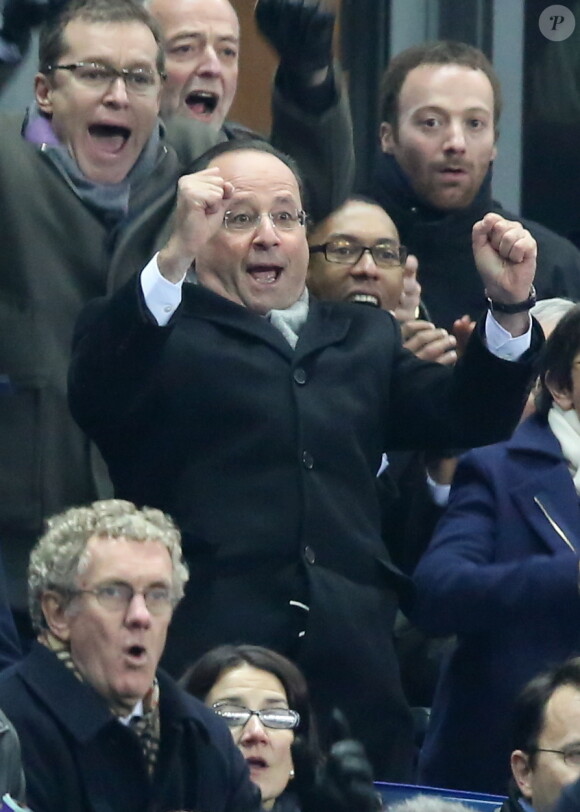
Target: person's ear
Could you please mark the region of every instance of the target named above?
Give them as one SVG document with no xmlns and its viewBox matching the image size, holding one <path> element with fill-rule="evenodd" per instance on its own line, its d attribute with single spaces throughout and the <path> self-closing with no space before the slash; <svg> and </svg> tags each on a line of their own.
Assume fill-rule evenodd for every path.
<svg viewBox="0 0 580 812">
<path fill-rule="evenodd" d="M 549 372 L 545 379 L 545 384 L 552 396 L 553 400 L 562 410 L 567 411 L 573 408 L 574 405 L 571 391 L 568 388 L 559 386 L 551 380 Z"/>
<path fill-rule="evenodd" d="M 70 638 L 69 614 L 66 610 L 68 605 L 61 594 L 53 590 L 48 590 L 42 594 L 41 601 L 41 608 L 47 625 L 51 633 L 58 639 L 63 642 L 67 642 Z"/>
<path fill-rule="evenodd" d="M 521 750 L 516 750 L 511 753 L 510 762 L 513 777 L 521 793 L 526 800 L 531 801 L 532 797 L 532 793 L 531 780 L 533 775 L 533 771 L 530 765 L 529 755 Z"/>
<path fill-rule="evenodd" d="M 34 82 L 35 96 L 38 107 L 46 116 L 52 116 L 53 110 L 52 96 L 53 92 L 52 82 L 50 77 L 43 73 L 38 73 L 35 75 Z"/>
<path fill-rule="evenodd" d="M 395 143 L 394 131 L 392 125 L 387 122 L 381 122 L 380 127 L 380 141 L 381 149 L 383 153 L 393 154 Z"/>
</svg>

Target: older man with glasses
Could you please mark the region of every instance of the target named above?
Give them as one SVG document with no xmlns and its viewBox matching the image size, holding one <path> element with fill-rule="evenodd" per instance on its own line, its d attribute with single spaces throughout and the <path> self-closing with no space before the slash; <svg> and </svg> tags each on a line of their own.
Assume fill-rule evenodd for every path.
<svg viewBox="0 0 580 812">
<path fill-rule="evenodd" d="M 37 812 L 89 812 L 100 809 L 122 812 L 153 810 L 164 812 L 193 809 L 239 812 L 260 808 L 259 794 L 252 785 L 243 760 L 225 727 L 216 716 L 157 669 L 173 612 L 182 595 L 189 574 L 182 560 L 180 535 L 172 521 L 158 510 L 136 508 L 133 504 L 117 499 L 68 510 L 50 520 L 46 531 L 32 552 L 29 574 L 31 616 L 39 638 L 26 658 L 0 680 L 0 703 L 19 732 L 30 807 Z"/>
<path fill-rule="evenodd" d="M 177 672 L 214 644 L 244 641 L 273 648 L 296 660 L 305 673 L 324 733 L 328 732 L 332 707 L 340 707 L 375 764 L 378 778 L 409 778 L 413 743 L 409 714 L 402 697 L 391 639 L 398 578 L 386 559 L 379 526 L 375 479 L 383 450 L 391 446 L 474 445 L 509 431 L 518 418 L 530 370 L 527 361 L 500 360 L 484 347 L 478 330 L 462 362 L 453 368 L 421 361 L 401 347 L 398 328 L 390 313 L 356 304 L 319 302 L 310 297 L 305 283 L 309 256 L 299 178 L 291 161 L 263 142 L 229 143 L 211 149 L 196 173 L 181 179 L 174 229 L 165 246 L 136 280 L 108 301 L 90 305 L 79 324 L 69 381 L 73 414 L 105 454 L 118 494 L 171 512 L 180 525 L 192 578 L 168 638 L 168 664 Z M 480 269 L 492 298 L 522 308 L 534 274 L 534 242 L 519 225 L 494 217 L 480 223 L 475 236 Z M 500 331 L 503 357 L 517 357 L 530 346 L 528 313 L 523 311 L 487 325 Z"/>
</svg>

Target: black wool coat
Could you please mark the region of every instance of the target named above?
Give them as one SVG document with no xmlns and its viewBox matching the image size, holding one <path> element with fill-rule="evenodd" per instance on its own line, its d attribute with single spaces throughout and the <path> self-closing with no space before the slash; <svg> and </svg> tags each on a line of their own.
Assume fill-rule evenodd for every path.
<svg viewBox="0 0 580 812">
<path fill-rule="evenodd" d="M 177 672 L 211 646 L 225 642 L 249 642 L 272 647 L 298 660 L 307 675 L 315 706 L 324 720 L 333 706 L 341 706 L 374 762 L 378 778 L 408 779 L 412 747 L 411 717 L 403 699 L 392 641 L 392 624 L 403 577 L 390 566 L 381 537 L 376 478 L 383 449 L 474 446 L 508 434 L 519 416 L 530 371 L 529 360 L 511 364 L 489 354 L 477 334 L 454 371 L 419 359 L 402 349 L 398 325 L 389 314 L 353 304 L 312 302 L 295 351 L 266 319 L 199 286 L 185 285 L 183 304 L 167 327 L 159 327 L 148 318 L 134 282 L 106 303 L 93 303 L 78 325 L 69 380 L 72 413 L 104 453 L 118 496 L 164 509 L 175 517 L 182 531 L 191 578 L 185 600 L 177 610 L 168 638 L 168 666 Z"/>
<path fill-rule="evenodd" d="M 113 715 L 102 698 L 87 684 L 83 683 L 46 648 L 35 642 L 31 651 L 23 661 L 0 676 L 0 704 L 16 728 L 20 739 L 29 806 L 36 812 L 170 812 L 195 809 L 201 812 L 260 812 L 259 793 L 250 780 L 246 765 L 227 728 L 220 719 L 200 702 L 183 691 L 163 672 L 158 673 L 161 740 L 156 768 L 152 779 L 148 774 L 144 757 L 136 733 Z"/>
</svg>

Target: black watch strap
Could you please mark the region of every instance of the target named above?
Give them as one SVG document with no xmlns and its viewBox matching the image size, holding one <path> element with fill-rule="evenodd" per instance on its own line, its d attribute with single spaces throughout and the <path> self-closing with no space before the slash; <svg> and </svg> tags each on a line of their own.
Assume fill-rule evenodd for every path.
<svg viewBox="0 0 580 812">
<path fill-rule="evenodd" d="M 535 287 L 531 285 L 528 298 L 523 301 L 511 304 L 494 301 L 488 296 L 486 290 L 486 299 L 489 309 L 493 312 L 508 314 L 513 314 L 528 311 L 536 304 L 537 299 Z"/>
</svg>

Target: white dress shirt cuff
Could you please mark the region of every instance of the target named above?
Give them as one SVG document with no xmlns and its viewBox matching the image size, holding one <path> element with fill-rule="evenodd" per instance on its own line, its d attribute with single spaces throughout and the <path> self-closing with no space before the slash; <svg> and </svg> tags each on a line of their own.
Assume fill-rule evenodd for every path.
<svg viewBox="0 0 580 812">
<path fill-rule="evenodd" d="M 451 485 L 447 484 L 441 484 L 434 481 L 430 475 L 426 472 L 426 479 L 429 491 L 432 499 L 435 504 L 440 507 L 446 507 L 448 503 Z"/>
<path fill-rule="evenodd" d="M 516 361 L 530 348 L 531 340 L 532 322 L 530 317 L 528 331 L 520 336 L 514 337 L 504 328 L 497 321 L 489 310 L 486 317 L 485 328 L 486 345 L 489 351 L 496 356 L 502 359 L 512 361 Z"/>
<path fill-rule="evenodd" d="M 175 284 L 164 278 L 160 273 L 157 262 L 157 253 L 141 272 L 140 281 L 145 303 L 147 307 L 159 326 L 165 326 L 169 321 L 181 302 L 181 292 L 185 274 L 181 281 Z"/>
</svg>

